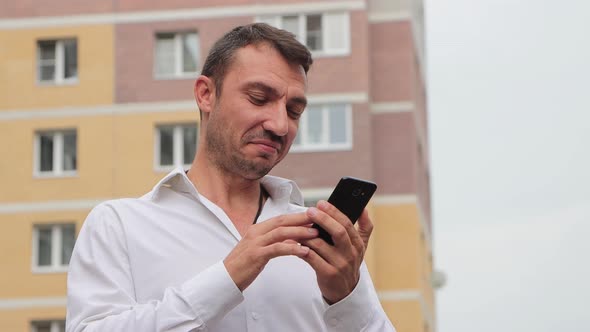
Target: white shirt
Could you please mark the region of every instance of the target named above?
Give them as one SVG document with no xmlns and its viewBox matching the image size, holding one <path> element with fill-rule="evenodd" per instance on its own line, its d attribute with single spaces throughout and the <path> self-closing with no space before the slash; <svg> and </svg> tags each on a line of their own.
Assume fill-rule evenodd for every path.
<svg viewBox="0 0 590 332">
<path fill-rule="evenodd" d="M 365 265 L 363 264 L 359 283 L 350 295 L 336 304 L 329 305 L 324 301 L 316 281 L 315 271 L 303 260 L 293 256 L 279 257 L 271 260 L 252 284 L 242 294 L 230 277 L 222 261 L 242 238 L 223 210 L 198 192 L 180 167 L 164 177 L 149 193 L 138 199 L 122 199 L 104 202 L 90 212 L 79 234 L 69 266 L 66 331 L 236 331 L 395 331 L 380 305 Z M 274 216 L 304 211 L 302 195 L 294 182 L 267 175 L 261 181 L 269 196 L 258 220 L 262 222 Z"/>
</svg>

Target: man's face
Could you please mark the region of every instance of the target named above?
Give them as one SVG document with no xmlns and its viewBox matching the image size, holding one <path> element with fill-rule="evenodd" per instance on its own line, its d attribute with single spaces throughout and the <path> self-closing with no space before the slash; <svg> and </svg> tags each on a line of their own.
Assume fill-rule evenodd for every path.
<svg viewBox="0 0 590 332">
<path fill-rule="evenodd" d="M 306 76 L 301 66 L 289 64 L 276 50 L 265 44 L 247 46 L 238 50 L 232 63 L 224 78 L 221 96 L 217 95 L 206 126 L 206 142 L 209 161 L 224 171 L 249 179 L 258 179 L 265 175 L 280 161 L 285 157 L 297 133 L 299 119 L 306 105 L 305 91 L 306 87 Z"/>
</svg>

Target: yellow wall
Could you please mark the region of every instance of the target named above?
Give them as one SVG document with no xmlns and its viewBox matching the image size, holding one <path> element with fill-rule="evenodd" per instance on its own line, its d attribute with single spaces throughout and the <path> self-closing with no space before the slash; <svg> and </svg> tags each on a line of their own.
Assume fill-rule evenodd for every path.
<svg viewBox="0 0 590 332">
<path fill-rule="evenodd" d="M 108 116 L 98 117 L 65 118 L 24 121 L 0 122 L 0 131 L 6 137 L 11 137 L 10 141 L 0 142 L 0 153 L 5 156 L 11 156 L 1 161 L 0 181 L 2 185 L 0 192 L 0 202 L 44 201 L 53 200 L 67 200 L 112 197 L 112 168 L 113 151 L 112 118 Z M 68 129 L 77 128 L 77 146 L 78 156 L 77 175 L 70 177 L 35 177 L 33 173 L 33 154 L 34 138 L 36 130 Z"/>
<path fill-rule="evenodd" d="M 198 122 L 198 111 L 187 111 L 175 113 L 158 113 L 133 115 L 95 116 L 72 118 L 29 120 L 19 120 L 8 122 L 0 122 L 0 133 L 12 139 L 0 141 L 0 155 L 11 157 L 0 160 L 0 202 L 4 203 L 59 200 L 96 199 L 116 197 L 133 197 L 142 195 L 151 189 L 167 172 L 154 170 L 154 131 L 157 124 L 171 123 Z M 76 176 L 66 177 L 35 177 L 33 173 L 33 149 L 35 132 L 39 130 L 64 129 L 77 128 L 78 169 Z"/>
<path fill-rule="evenodd" d="M 375 228 L 373 232 L 370 239 L 369 244 L 366 250 L 364 259 L 372 279 L 373 281 L 377 272 L 376 268 L 376 255 L 378 254 L 375 248 L 376 246 L 375 242 L 376 242 L 376 234 L 379 230 Z M 368 208 L 370 218 L 375 226 L 376 221 L 374 205 L 369 203 Z"/>
<path fill-rule="evenodd" d="M 419 267 L 421 260 L 419 249 L 419 227 L 417 211 L 414 204 L 406 205 L 381 205 L 375 206 L 376 221 L 375 226 L 377 230 L 375 234 L 376 239 L 375 250 L 379 253 L 376 257 L 377 274 L 373 277 L 376 287 L 381 290 L 410 289 L 419 289 L 421 286 L 420 282 Z"/>
<path fill-rule="evenodd" d="M 386 205 L 373 205 L 375 229 L 371 258 L 374 265 L 372 276 L 378 291 L 383 292 L 414 292 L 420 297 L 408 299 L 382 300 L 383 307 L 398 331 L 411 332 L 423 332 L 426 318 L 434 315 L 434 301 L 431 283 L 432 265 L 429 257 L 430 245 L 422 229 L 417 204 L 408 204 Z"/>
<path fill-rule="evenodd" d="M 0 331 L 31 331 L 30 326 L 31 321 L 42 320 L 65 320 L 66 312 L 65 308 L 35 308 L 33 309 L 3 310 L 0 310 Z"/>
<path fill-rule="evenodd" d="M 0 214 L 0 222 L 3 226 L 3 230 L 0 234 L 0 265 L 10 267 L 10 273 L 0 273 L 0 290 L 1 298 L 32 297 L 43 297 L 66 296 L 66 273 L 32 273 L 32 251 L 33 225 L 70 222 L 76 223 L 76 231 L 79 231 L 86 216 L 89 211 L 83 210 L 81 211 L 55 212 L 8 214 Z M 26 287 L 15 287 L 15 285 L 26 285 Z"/>
<path fill-rule="evenodd" d="M 87 26 L 33 29 L 34 30 L 0 30 L 0 88 L 0 113 L 3 109 L 42 108 L 105 104 L 111 104 L 114 100 L 114 52 L 113 27 L 108 25 Z M 37 79 L 37 39 L 55 39 L 76 37 L 78 41 L 78 82 L 70 85 L 54 85 L 38 84 Z"/>
<path fill-rule="evenodd" d="M 424 332 L 424 316 L 421 309 L 419 301 L 382 301 L 382 305 L 389 317 L 398 332 Z"/>
<path fill-rule="evenodd" d="M 114 193 L 114 197 L 129 196 L 133 197 L 142 195 L 148 191 L 162 178 L 169 172 L 154 170 L 154 162 L 155 126 L 163 124 L 188 123 L 192 122 L 197 123 L 200 117 L 197 110 L 182 112 L 142 114 L 118 115 L 115 124 L 114 133 L 115 149 L 116 149 L 113 173 Z"/>
</svg>

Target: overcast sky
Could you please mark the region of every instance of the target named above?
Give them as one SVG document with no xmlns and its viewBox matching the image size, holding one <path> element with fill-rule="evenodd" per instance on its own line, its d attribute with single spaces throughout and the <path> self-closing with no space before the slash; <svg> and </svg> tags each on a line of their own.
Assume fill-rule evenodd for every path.
<svg viewBox="0 0 590 332">
<path fill-rule="evenodd" d="M 426 0 L 431 165 L 434 223 L 435 266 L 447 274 L 447 285 L 437 293 L 438 332 L 529 332 L 569 332 L 590 331 L 590 0 Z"/>
</svg>

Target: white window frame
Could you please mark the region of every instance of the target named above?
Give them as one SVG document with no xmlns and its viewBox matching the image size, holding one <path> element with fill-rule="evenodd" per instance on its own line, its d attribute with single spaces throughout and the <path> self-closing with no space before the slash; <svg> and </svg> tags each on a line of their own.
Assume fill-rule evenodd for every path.
<svg viewBox="0 0 590 332">
<path fill-rule="evenodd" d="M 154 51 L 154 57 L 153 72 L 154 78 L 159 80 L 178 79 L 196 78 L 199 74 L 200 60 L 200 34 L 196 31 L 185 31 L 181 32 L 157 32 L 155 36 Z M 158 36 L 165 33 L 174 34 L 174 73 L 168 74 L 158 74 L 156 69 L 157 65 L 157 50 L 156 52 Z M 197 60 L 197 70 L 193 72 L 185 72 L 183 68 L 184 59 L 183 58 L 184 55 L 182 41 L 183 36 L 189 34 L 194 34 L 196 35 L 198 55 Z"/>
<path fill-rule="evenodd" d="M 77 69 L 75 77 L 65 78 L 65 49 L 64 42 L 73 40 L 76 44 L 76 48 L 78 48 L 78 42 L 76 38 L 71 38 L 67 39 L 57 39 L 37 40 L 37 83 L 41 85 L 70 85 L 79 83 L 79 65 L 77 60 Z M 41 62 L 46 60 L 41 60 L 41 51 L 40 42 L 44 42 L 47 41 L 56 41 L 55 50 L 55 62 L 54 64 L 55 68 L 53 80 L 41 80 Z M 77 50 L 77 55 L 79 58 L 79 50 Z"/>
<path fill-rule="evenodd" d="M 333 190 L 333 188 L 325 187 L 323 188 L 307 188 L 309 189 L 304 188 L 301 190 L 304 198 L 304 205 L 305 205 L 305 201 L 314 201 L 325 200 L 327 201 L 330 195 Z M 305 206 L 307 207 L 312 207 L 310 206 Z"/>
<path fill-rule="evenodd" d="M 61 262 L 62 238 L 63 240 L 62 228 L 66 226 L 72 226 L 76 227 L 75 223 L 61 223 L 57 224 L 35 224 L 33 227 L 32 259 L 32 273 L 60 273 L 67 272 L 69 264 L 64 264 Z M 38 266 L 39 234 L 39 229 L 51 229 L 52 242 L 51 255 L 51 265 L 47 266 Z"/>
<path fill-rule="evenodd" d="M 341 56 L 347 56 L 351 54 L 350 47 L 351 42 L 350 23 L 350 16 L 349 12 L 325 12 L 323 13 L 311 12 L 309 13 L 301 13 L 285 14 L 270 16 L 259 16 L 254 20 L 257 22 L 264 22 L 281 29 L 283 28 L 283 17 L 288 16 L 298 16 L 299 20 L 298 22 L 299 30 L 297 34 L 299 40 L 302 44 L 307 46 L 307 16 L 320 15 L 322 18 L 322 50 L 309 50 L 314 58 Z M 328 36 L 330 27 L 330 17 L 334 17 L 331 15 L 343 15 L 343 20 L 342 33 L 344 33 L 345 45 L 339 48 L 330 47 L 330 42 Z"/>
<path fill-rule="evenodd" d="M 77 176 L 78 166 L 79 166 L 78 159 L 78 134 L 76 129 L 68 129 L 66 130 L 56 130 L 38 131 L 35 133 L 34 144 L 34 177 L 72 177 Z M 64 170 L 63 160 L 64 148 L 64 134 L 68 132 L 74 132 L 76 135 L 76 155 L 77 161 L 75 170 Z M 41 171 L 41 147 L 40 136 L 52 134 L 54 139 L 53 160 L 53 171 Z"/>
<path fill-rule="evenodd" d="M 320 107 L 322 114 L 322 144 L 309 144 L 307 141 L 307 118 L 310 110 L 306 110 L 301 117 L 299 123 L 298 135 L 301 135 L 300 140 L 302 144 L 298 145 L 292 144 L 290 151 L 295 153 L 306 152 L 319 152 L 342 151 L 352 150 L 353 144 L 353 129 L 351 104 L 344 104 L 345 108 L 344 112 L 346 129 L 346 141 L 343 143 L 334 144 L 329 142 L 329 130 L 330 125 L 329 118 L 329 107 L 338 103 L 326 103 L 319 105 L 313 105 L 316 107 Z"/>
<path fill-rule="evenodd" d="M 193 125 L 192 123 L 182 123 L 178 124 L 160 124 L 156 125 L 156 129 L 154 135 L 154 169 L 157 171 L 161 171 L 168 172 L 178 167 L 182 167 L 186 169 L 190 168 L 191 164 L 184 164 L 182 159 L 183 159 L 184 142 L 183 135 L 183 129 Z M 165 166 L 161 165 L 160 144 L 161 144 L 160 127 L 173 127 L 173 164 Z M 199 128 L 197 123 L 193 124 L 197 127 L 197 143 L 198 145 Z"/>
<path fill-rule="evenodd" d="M 31 332 L 38 332 L 38 328 L 37 328 L 36 324 L 41 323 L 50 323 L 50 332 L 61 332 L 60 329 L 60 324 L 64 325 L 65 327 L 65 320 L 36 320 L 31 322 Z"/>
</svg>

